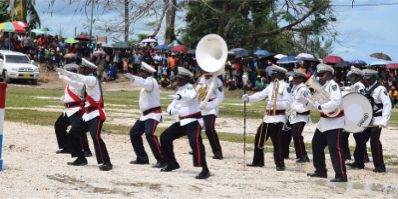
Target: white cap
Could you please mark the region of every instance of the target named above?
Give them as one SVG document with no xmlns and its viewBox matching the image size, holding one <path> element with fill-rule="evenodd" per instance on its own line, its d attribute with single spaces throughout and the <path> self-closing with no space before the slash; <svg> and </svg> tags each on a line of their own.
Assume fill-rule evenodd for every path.
<svg viewBox="0 0 398 199">
<path fill-rule="evenodd" d="M 302 77 L 306 79 L 307 79 L 306 73 L 305 73 L 302 71 L 298 69 L 293 69 L 293 77 Z"/>
<path fill-rule="evenodd" d="M 365 80 L 366 79 L 371 77 L 379 75 L 377 74 L 379 73 L 375 70 L 369 69 L 364 69 L 362 70 L 363 74 Z"/>
<path fill-rule="evenodd" d="M 327 72 L 332 72 L 330 73 L 334 74 L 334 70 L 332 66 L 322 63 L 321 63 L 317 65 L 317 71 L 318 73 Z"/>
<path fill-rule="evenodd" d="M 354 67 L 356 66 L 351 66 L 350 71 L 349 70 L 350 74 L 354 74 L 358 75 L 363 76 L 363 74 L 362 70 L 359 70 L 361 69 Z"/>
<path fill-rule="evenodd" d="M 187 69 L 183 67 L 177 67 L 178 71 L 177 78 L 178 76 L 182 77 L 186 77 L 193 78 L 194 74 Z"/>
<path fill-rule="evenodd" d="M 287 69 L 281 67 L 277 65 L 273 64 L 271 67 L 272 71 L 272 73 L 281 73 L 286 74 L 288 72 Z"/>
<path fill-rule="evenodd" d="M 81 67 L 88 67 L 93 69 L 97 69 L 97 66 L 93 63 L 84 58 L 82 58 L 82 59 Z"/>
<path fill-rule="evenodd" d="M 141 69 L 142 69 L 146 71 L 152 73 L 157 71 L 150 65 L 144 62 L 141 62 Z"/>
</svg>

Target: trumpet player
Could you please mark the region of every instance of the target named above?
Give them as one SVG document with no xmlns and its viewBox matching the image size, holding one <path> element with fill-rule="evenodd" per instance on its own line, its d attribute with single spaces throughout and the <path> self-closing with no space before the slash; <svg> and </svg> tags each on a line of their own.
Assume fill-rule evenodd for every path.
<svg viewBox="0 0 398 199">
<path fill-rule="evenodd" d="M 322 64 L 323 63 L 317 65 L 317 71 L 321 87 L 319 92 L 323 92 L 324 95 L 327 95 L 326 99 L 319 99 L 323 101 L 312 101 L 309 97 L 308 100 L 312 106 L 320 111 L 320 118 L 314 135 L 312 141 L 313 163 L 316 172 L 306 174 L 309 176 L 314 177 L 327 178 L 327 171 L 325 161 L 325 155 L 324 150 L 326 146 L 328 146 L 332 162 L 333 168 L 335 172 L 335 178 L 330 181 L 333 182 L 347 182 L 347 176 L 345 164 L 345 152 L 342 148 L 342 144 L 347 137 L 343 135 L 344 119 L 344 112 L 339 109 L 342 102 L 342 93 L 337 83 L 333 79 L 334 70 L 330 65 Z"/>
<path fill-rule="evenodd" d="M 295 150 L 296 153 L 297 163 L 302 163 L 309 162 L 309 158 L 308 158 L 302 134 L 305 125 L 310 119 L 310 112 L 306 105 L 307 101 L 305 95 L 309 93 L 309 88 L 304 84 L 307 79 L 306 74 L 300 70 L 294 69 L 292 83 L 293 85 L 291 93 L 292 97 L 292 103 L 290 109 L 290 114 L 288 117 L 289 122 L 291 126 L 290 132 L 293 137 Z"/>
<path fill-rule="evenodd" d="M 213 80 L 211 73 L 205 72 L 199 81 L 199 97 L 202 98 L 208 97 L 202 95 L 210 95 L 208 100 L 205 99 L 201 101 L 200 106 L 202 117 L 204 122 L 205 132 L 208 139 L 214 155 L 212 159 L 223 159 L 222 149 L 217 133 L 215 129 L 215 124 L 216 120 L 219 110 L 219 106 L 224 98 L 223 84 L 221 80 L 217 77 Z"/>
<path fill-rule="evenodd" d="M 266 99 L 267 103 L 266 106 L 265 115 L 261 124 L 258 128 L 255 138 L 254 154 L 252 163 L 247 165 L 253 167 L 264 167 L 264 156 L 263 147 L 265 140 L 271 137 L 274 152 L 273 153 L 277 172 L 285 170 L 285 166 L 282 148 L 282 128 L 286 120 L 285 110 L 289 108 L 291 100 L 289 84 L 284 81 L 286 76 L 287 70 L 277 65 L 271 65 L 272 73 L 271 77 L 273 82 L 265 88 L 265 89 L 250 96 L 246 94 L 242 96 L 242 101 L 251 103 L 260 101 Z"/>
<path fill-rule="evenodd" d="M 355 150 L 354 155 L 355 162 L 349 165 L 352 167 L 362 169 L 360 168 L 364 168 L 364 157 L 363 155 L 366 151 L 366 143 L 370 138 L 370 142 L 374 167 L 374 172 L 386 172 L 385 163 L 384 164 L 382 145 L 380 141 L 380 137 L 382 128 L 386 128 L 389 119 L 391 115 L 391 111 L 392 107 L 390 99 L 387 92 L 386 88 L 378 83 L 376 79 L 378 72 L 374 70 L 368 69 L 364 69 L 363 71 L 365 87 L 365 95 L 369 100 L 372 106 L 373 110 L 373 116 L 371 126 L 365 129 L 366 130 L 362 133 L 353 134 L 356 141 L 356 146 Z"/>
</svg>

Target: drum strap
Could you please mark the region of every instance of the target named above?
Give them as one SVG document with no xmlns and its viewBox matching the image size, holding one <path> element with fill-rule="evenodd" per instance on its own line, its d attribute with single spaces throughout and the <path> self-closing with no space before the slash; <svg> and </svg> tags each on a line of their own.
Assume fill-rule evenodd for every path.
<svg viewBox="0 0 398 199">
<path fill-rule="evenodd" d="M 372 94 L 375 89 L 381 85 L 378 83 L 377 82 L 374 86 L 367 91 L 365 92 L 365 96 L 367 97 L 371 104 L 373 109 L 373 113 L 375 113 L 381 109 L 383 108 L 383 104 L 376 104 L 373 99 Z M 376 109 L 373 108 L 376 106 Z"/>
</svg>

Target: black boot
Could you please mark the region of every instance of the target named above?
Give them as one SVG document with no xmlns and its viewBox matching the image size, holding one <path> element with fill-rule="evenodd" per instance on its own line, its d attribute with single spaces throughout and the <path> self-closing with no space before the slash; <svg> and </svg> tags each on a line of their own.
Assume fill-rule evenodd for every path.
<svg viewBox="0 0 398 199">
<path fill-rule="evenodd" d="M 66 163 L 69 165 L 76 166 L 83 166 L 88 164 L 87 159 L 84 157 L 78 157 L 75 161 Z"/>
<path fill-rule="evenodd" d="M 84 151 L 85 158 L 86 157 L 92 157 L 92 152 L 89 150 L 88 150 Z"/>
<path fill-rule="evenodd" d="M 214 154 L 213 159 L 217 159 L 222 160 L 223 158 L 222 152 L 220 151 L 216 151 Z"/>
<path fill-rule="evenodd" d="M 161 169 L 161 172 L 169 172 L 180 168 L 180 165 L 176 162 L 172 163 L 168 163 L 165 167 Z"/>
<path fill-rule="evenodd" d="M 209 177 L 210 177 L 210 173 L 208 169 L 209 168 L 203 168 L 201 172 L 194 178 L 199 179 L 205 179 Z"/>
<path fill-rule="evenodd" d="M 251 167 L 264 167 L 264 164 L 256 163 L 249 163 L 251 164 L 246 164 L 246 166 Z"/>
<path fill-rule="evenodd" d="M 359 165 L 358 163 L 354 162 L 350 163 L 345 164 L 351 168 L 356 169 L 364 169 L 364 165 Z"/>
<path fill-rule="evenodd" d="M 314 173 L 307 173 L 307 176 L 311 177 L 326 178 L 327 178 L 327 174 L 325 173 L 315 171 Z"/>
<path fill-rule="evenodd" d="M 154 168 L 162 168 L 166 166 L 166 162 L 162 160 L 158 160 L 157 163 L 152 166 Z"/>
<path fill-rule="evenodd" d="M 112 170 L 113 166 L 111 163 L 105 163 L 101 165 L 100 164 L 99 169 L 102 171 L 107 171 Z"/>
<path fill-rule="evenodd" d="M 137 158 L 136 160 L 130 161 L 130 164 L 141 164 L 139 165 L 149 164 L 149 160 L 147 159 L 141 159 Z"/>
<path fill-rule="evenodd" d="M 336 178 L 330 180 L 330 182 L 347 182 L 347 178 L 340 177 L 336 177 Z"/>
<path fill-rule="evenodd" d="M 296 159 L 296 163 L 305 163 L 310 161 L 307 155 L 304 155 L 306 156 L 299 158 L 297 161 Z"/>
<path fill-rule="evenodd" d="M 67 154 L 71 153 L 69 150 L 65 149 L 60 149 L 56 151 L 56 154 Z"/>
</svg>

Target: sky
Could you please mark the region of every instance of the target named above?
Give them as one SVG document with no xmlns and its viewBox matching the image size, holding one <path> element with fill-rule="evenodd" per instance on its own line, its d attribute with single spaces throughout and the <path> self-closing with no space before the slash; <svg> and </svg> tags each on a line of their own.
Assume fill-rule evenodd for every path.
<svg viewBox="0 0 398 199">
<path fill-rule="evenodd" d="M 332 0 L 333 9 L 338 21 L 333 24 L 333 28 L 339 33 L 339 35 L 333 45 L 333 55 L 341 56 L 345 60 L 350 61 L 356 59 L 362 59 L 369 63 L 376 60 L 368 56 L 375 52 L 382 52 L 389 55 L 393 61 L 398 62 L 398 23 L 396 22 L 398 18 L 398 0 L 354 0 L 354 7 L 340 5 L 351 5 L 352 0 Z M 84 32 L 88 32 L 88 29 L 82 24 L 87 24 L 88 21 L 85 13 L 78 8 L 82 5 L 68 5 L 68 1 L 55 0 L 55 6 L 49 7 L 50 0 L 36 0 L 36 8 L 40 16 L 43 25 L 58 33 L 62 29 L 63 36 L 70 37 L 74 36 L 76 26 L 77 33 Z M 144 25 L 145 22 L 135 23 L 134 30 L 135 33 L 147 33 L 152 32 Z M 107 18 L 115 17 L 115 14 L 109 13 L 104 14 L 100 8 L 94 10 L 94 18 L 102 17 Z M 102 35 L 104 34 L 94 29 L 92 35 Z M 182 16 L 178 16 L 178 20 L 182 20 Z M 359 6 L 371 4 L 371 6 Z M 386 5 L 378 5 L 380 4 L 388 4 Z"/>
</svg>

